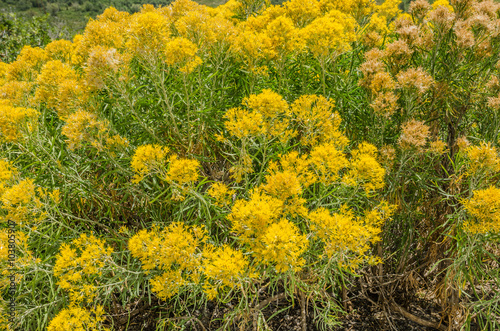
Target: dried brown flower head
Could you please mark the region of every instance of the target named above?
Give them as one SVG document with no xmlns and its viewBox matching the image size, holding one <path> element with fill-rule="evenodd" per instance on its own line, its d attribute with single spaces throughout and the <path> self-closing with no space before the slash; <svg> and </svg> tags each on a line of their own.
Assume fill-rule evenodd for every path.
<svg viewBox="0 0 500 331">
<path fill-rule="evenodd" d="M 397 40 L 387 45 L 385 50 L 384 55 L 388 62 L 398 65 L 402 65 L 406 64 L 409 60 L 413 52 L 408 45 L 404 40 Z"/>
<path fill-rule="evenodd" d="M 387 118 L 394 114 L 395 110 L 397 109 L 397 105 L 398 97 L 392 92 L 382 92 L 384 93 L 379 93 L 372 103 L 370 105 L 376 115 L 385 117 Z"/>
<path fill-rule="evenodd" d="M 408 149 L 415 148 L 419 149 L 424 146 L 429 135 L 429 126 L 425 125 L 422 121 L 418 121 L 413 119 L 403 124 L 402 132 L 398 141 L 399 146 L 403 149 Z"/>
<path fill-rule="evenodd" d="M 379 158 L 381 163 L 386 167 L 391 167 L 396 157 L 396 151 L 393 147 L 389 145 L 385 145 L 379 149 Z"/>
<path fill-rule="evenodd" d="M 457 138 L 456 143 L 455 143 L 457 147 L 458 147 L 460 151 L 464 151 L 470 146 L 470 142 L 468 140 L 465 136 L 460 136 L 462 137 Z"/>
<path fill-rule="evenodd" d="M 499 95 L 496 97 L 489 97 L 488 100 L 488 106 L 494 109 L 495 110 L 500 110 L 500 92 Z"/>
<path fill-rule="evenodd" d="M 486 85 L 486 88 L 492 91 L 496 91 L 495 92 L 500 90 L 500 81 L 497 75 L 492 75 L 490 79 Z"/>
<path fill-rule="evenodd" d="M 471 47 L 474 45 L 475 41 L 474 35 L 471 30 L 468 22 L 461 20 L 455 24 L 454 31 L 457 38 L 456 42 L 459 47 L 466 48 Z"/>
<path fill-rule="evenodd" d="M 370 60 L 365 62 L 361 65 L 360 69 L 364 76 L 359 82 L 359 86 L 364 86 L 362 87 L 370 88 L 371 82 L 376 73 L 384 71 L 385 67 L 383 63 L 381 61 L 375 60 Z"/>
<path fill-rule="evenodd" d="M 432 7 L 427 0 L 417 0 L 413 2 L 411 2 L 409 10 L 410 14 L 418 20 L 423 20 L 427 13 Z"/>
<path fill-rule="evenodd" d="M 396 33 L 398 33 L 400 39 L 405 41 L 408 45 L 412 45 L 417 39 L 419 35 L 419 27 L 416 25 L 410 24 L 412 25 L 406 25 L 401 27 L 396 30 Z"/>
<path fill-rule="evenodd" d="M 411 68 L 403 72 L 401 72 L 397 75 L 397 79 L 399 84 L 401 88 L 416 89 L 418 94 L 420 95 L 426 92 L 434 83 L 433 78 L 425 71 L 420 67 L 418 68 Z"/>
<path fill-rule="evenodd" d="M 365 61 L 375 61 L 379 60 L 383 57 L 384 53 L 383 51 L 378 48 L 373 48 L 365 53 L 364 55 Z"/>
<path fill-rule="evenodd" d="M 445 6 L 438 6 L 436 9 L 431 11 L 428 16 L 428 21 L 435 25 L 435 27 L 442 31 L 450 29 L 453 26 L 455 18 L 455 14 L 449 10 L 449 8 Z"/>
</svg>

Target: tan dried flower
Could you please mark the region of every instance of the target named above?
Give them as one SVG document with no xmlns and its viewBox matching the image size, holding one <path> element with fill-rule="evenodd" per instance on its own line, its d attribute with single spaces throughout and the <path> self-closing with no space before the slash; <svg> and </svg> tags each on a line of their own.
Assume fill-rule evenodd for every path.
<svg viewBox="0 0 500 331">
<path fill-rule="evenodd" d="M 418 20 L 423 20 L 423 19 L 432 7 L 427 0 L 416 0 L 416 1 L 410 3 L 409 13 Z"/>
<path fill-rule="evenodd" d="M 434 83 L 433 78 L 425 71 L 420 67 L 416 69 L 415 68 L 411 68 L 403 72 L 401 72 L 397 75 L 397 79 L 399 84 L 401 88 L 416 89 L 418 94 L 420 95 L 426 92 Z"/>
<path fill-rule="evenodd" d="M 422 121 L 418 121 L 413 119 L 403 124 L 402 132 L 398 141 L 399 146 L 403 149 L 410 149 L 415 147 L 419 149 L 424 146 L 429 135 L 429 126 L 425 125 Z"/>
<path fill-rule="evenodd" d="M 468 23 L 462 20 L 456 23 L 454 29 L 455 34 L 457 38 L 457 44 L 459 47 L 466 48 L 473 46 L 475 42 L 474 34 L 472 32 Z"/>
<path fill-rule="evenodd" d="M 393 163 L 396 158 L 396 151 L 393 147 L 389 145 L 385 145 L 379 149 L 379 155 L 380 163 L 381 163 L 386 167 L 387 167 L 391 168 Z"/>
<path fill-rule="evenodd" d="M 428 21 L 435 25 L 436 28 L 442 31 L 450 29 L 453 26 L 455 18 L 455 14 L 449 10 L 449 8 L 445 6 L 438 6 L 436 9 L 431 11 L 428 16 Z"/>
<path fill-rule="evenodd" d="M 377 61 L 383 58 L 384 54 L 384 52 L 378 48 L 374 48 L 372 49 L 371 49 L 364 54 L 364 57 L 366 62 L 371 61 Z"/>
<path fill-rule="evenodd" d="M 494 91 L 500 90 L 500 81 L 497 75 L 492 75 L 490 79 L 486 85 L 487 89 Z"/>
<path fill-rule="evenodd" d="M 456 143 L 455 143 L 457 147 L 458 147 L 460 151 L 464 151 L 470 146 L 470 142 L 468 140 L 465 136 L 460 136 L 462 137 L 457 138 Z"/>
<path fill-rule="evenodd" d="M 397 40 L 387 45 L 385 50 L 384 55 L 388 62 L 398 65 L 403 65 L 407 63 L 411 56 L 413 52 L 408 45 L 404 40 Z"/>
<path fill-rule="evenodd" d="M 400 39 L 405 41 L 408 45 L 412 45 L 417 39 L 419 35 L 419 27 L 416 25 L 411 24 L 413 25 L 407 25 L 403 26 L 396 30 L 396 33 L 398 33 Z"/>
<path fill-rule="evenodd" d="M 387 118 L 394 114 L 395 110 L 397 109 L 397 105 L 398 97 L 392 92 L 385 92 L 383 93 L 379 93 L 372 103 L 370 105 L 376 115 L 385 117 Z"/>
<path fill-rule="evenodd" d="M 489 97 L 488 100 L 488 106 L 496 110 L 500 110 L 500 92 L 499 95 L 496 97 Z"/>
<path fill-rule="evenodd" d="M 385 67 L 383 63 L 381 61 L 375 60 L 370 60 L 365 62 L 361 65 L 360 69 L 363 74 L 364 77 L 358 82 L 359 86 L 364 86 L 362 87 L 370 88 L 371 82 L 376 73 L 384 71 Z"/>
</svg>

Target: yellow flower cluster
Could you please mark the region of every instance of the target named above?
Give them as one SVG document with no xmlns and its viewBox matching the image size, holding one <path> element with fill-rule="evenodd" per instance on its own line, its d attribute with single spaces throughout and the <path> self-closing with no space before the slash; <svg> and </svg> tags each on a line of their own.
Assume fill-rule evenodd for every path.
<svg viewBox="0 0 500 331">
<path fill-rule="evenodd" d="M 249 261 L 241 252 L 226 245 L 222 247 L 207 246 L 203 251 L 202 271 L 209 281 L 205 283 L 203 287 L 208 299 L 213 300 L 217 295 L 219 290 L 223 290 L 227 288 L 231 289 L 238 285 L 240 281 L 248 273 L 249 267 Z"/>
<path fill-rule="evenodd" d="M 37 121 L 39 114 L 36 110 L 30 108 L 16 107 L 12 106 L 5 102 L 0 102 L 0 141 L 16 142 L 22 135 L 23 131 L 32 129 L 33 127 L 37 125 Z"/>
<path fill-rule="evenodd" d="M 88 144 L 100 151 L 104 149 L 121 148 L 128 146 L 128 140 L 117 135 L 111 135 L 111 130 L 107 121 L 98 119 L 96 114 L 81 110 L 79 110 L 69 115 L 62 129 L 62 134 L 66 136 L 69 149 L 73 150 L 81 148 Z"/>
<path fill-rule="evenodd" d="M 341 120 L 339 114 L 332 111 L 333 103 L 322 96 L 310 95 L 301 96 L 291 106 L 277 94 L 269 90 L 264 90 L 261 94 L 253 95 L 244 99 L 243 103 L 249 110 L 238 108 L 229 109 L 224 116 L 226 128 L 231 135 L 243 140 L 261 135 L 269 139 L 277 138 L 283 143 L 294 137 L 298 136 L 302 144 L 312 146 L 319 143 L 328 142 L 332 143 L 339 147 L 347 146 L 348 140 L 339 130 Z"/>
<path fill-rule="evenodd" d="M 268 139 L 277 137 L 282 141 L 286 141 L 293 135 L 293 131 L 289 131 L 289 110 L 288 103 L 278 94 L 266 88 L 262 93 L 245 98 L 242 103 L 248 110 L 237 108 L 229 109 L 224 116 L 226 120 L 225 125 L 231 135 L 241 139 L 262 135 Z"/>
<path fill-rule="evenodd" d="M 71 63 L 71 58 L 73 50 L 73 44 L 71 41 L 62 39 L 60 40 L 55 40 L 46 45 L 44 49 L 51 60 L 58 60 L 64 63 Z"/>
<path fill-rule="evenodd" d="M 325 143 L 315 147 L 310 153 L 309 162 L 315 174 L 320 182 L 326 185 L 332 185 L 340 176 L 339 172 L 349 166 L 349 162 L 342 151 L 337 148 L 338 147 L 331 143 Z"/>
<path fill-rule="evenodd" d="M 292 122 L 293 122 L 302 145 L 311 146 L 327 142 L 332 143 L 341 148 L 345 147 L 349 141 L 339 130 L 341 119 L 338 113 L 333 111 L 334 104 L 332 100 L 328 100 L 324 96 L 310 95 L 303 95 L 293 102 L 291 109 Z"/>
<path fill-rule="evenodd" d="M 192 186 L 197 180 L 199 175 L 198 170 L 199 172 L 200 165 L 198 161 L 193 159 L 178 158 L 175 154 L 169 158 L 169 166 L 166 175 L 162 178 L 173 186 L 173 195 L 172 199 L 177 200 L 183 200 L 184 198 L 183 194 L 188 192 Z"/>
<path fill-rule="evenodd" d="M 248 201 L 244 200 L 237 200 L 234 205 L 228 217 L 232 224 L 232 228 L 238 235 L 241 241 L 254 256 L 257 261 L 262 264 L 270 264 L 275 266 L 277 272 L 283 272 L 290 269 L 297 270 L 306 262 L 299 257 L 306 249 L 308 245 L 307 237 L 301 234 L 297 226 L 286 219 L 281 218 L 286 212 L 284 203 L 282 200 L 269 196 L 258 190 L 255 190 Z"/>
<path fill-rule="evenodd" d="M 215 204 L 220 207 L 224 207 L 229 205 L 230 204 L 232 199 L 232 195 L 234 194 L 234 190 L 230 189 L 228 186 L 222 183 L 219 183 L 215 182 L 217 183 L 212 184 L 208 190 L 207 189 L 207 194 L 211 197 L 215 199 Z"/>
<path fill-rule="evenodd" d="M 375 243 L 381 240 L 379 236 L 383 224 L 392 214 L 394 207 L 383 201 L 378 207 L 371 211 L 367 212 L 364 217 L 356 217 L 350 209 L 344 207 L 337 213 L 331 214 L 329 210 L 320 208 L 308 214 L 308 218 L 311 225 L 311 229 L 319 239 L 323 241 L 325 246 L 324 251 L 325 255 L 330 259 L 334 256 L 338 258 L 341 266 L 355 270 L 364 260 L 375 263 L 379 262 L 369 255 L 370 245 Z"/>
<path fill-rule="evenodd" d="M 373 191 L 383 188 L 385 185 L 384 179 L 385 175 L 385 169 L 381 166 L 377 160 L 377 155 L 378 153 L 376 147 L 367 143 L 361 143 L 357 149 L 352 151 L 352 157 L 350 161 L 350 168 L 343 180 L 349 185 L 359 185 L 364 188 L 367 194 Z"/>
<path fill-rule="evenodd" d="M 128 29 L 129 38 L 126 43 L 126 47 L 135 54 L 141 54 L 144 56 L 151 52 L 156 52 L 163 48 L 169 37 L 170 36 L 169 21 L 166 16 L 154 11 L 144 11 L 130 17 L 130 25 Z"/>
<path fill-rule="evenodd" d="M 474 191 L 473 197 L 462 202 L 465 209 L 473 218 L 466 221 L 464 225 L 465 230 L 471 233 L 477 233 L 482 234 L 490 232 L 496 233 L 500 232 L 500 189 L 492 186 L 486 189 Z"/>
<path fill-rule="evenodd" d="M 305 264 L 305 260 L 299 257 L 307 250 L 309 242 L 306 236 L 300 233 L 300 229 L 293 223 L 286 219 L 281 219 L 280 221 L 272 224 L 266 230 L 261 239 L 261 246 L 257 252 L 265 263 L 274 264 L 277 272 L 284 272 L 291 269 L 295 272 L 299 270 Z"/>
<path fill-rule="evenodd" d="M 165 60 L 168 66 L 179 66 L 179 71 L 186 74 L 190 73 L 198 66 L 202 63 L 201 58 L 196 55 L 198 48 L 195 44 L 187 39 L 182 37 L 178 37 L 171 40 L 165 46 Z"/>
<path fill-rule="evenodd" d="M 9 65 L 6 72 L 6 77 L 10 80 L 29 81 L 34 79 L 37 72 L 48 58 L 47 53 L 42 49 L 38 48 L 34 48 L 30 46 L 24 46 L 16 60 Z"/>
<path fill-rule="evenodd" d="M 84 94 L 84 89 L 78 79 L 75 71 L 71 69 L 68 65 L 58 60 L 53 60 L 44 64 L 37 78 L 36 82 L 38 86 L 35 93 L 34 101 L 38 103 L 45 103 L 47 107 L 55 108 L 58 113 L 59 117 L 63 118 L 69 114 L 70 110 L 74 109 L 81 104 Z"/>
<path fill-rule="evenodd" d="M 465 153 L 469 161 L 469 168 L 468 173 L 472 175 L 481 171 L 488 173 L 498 171 L 500 170 L 500 162 L 499 153 L 497 149 L 489 143 L 481 142 L 480 146 L 471 146 L 465 149 Z"/>
<path fill-rule="evenodd" d="M 131 166 L 135 173 L 132 183 L 138 183 L 148 175 L 158 174 L 159 178 L 169 183 L 172 187 L 173 196 L 172 199 L 177 200 L 184 200 L 183 194 L 187 192 L 197 180 L 199 176 L 199 172 L 200 165 L 198 161 L 194 159 L 179 158 L 177 155 L 172 155 L 167 159 L 169 148 L 156 145 L 152 145 L 148 144 L 137 148 L 132 158 Z"/>
<path fill-rule="evenodd" d="M 357 26 L 355 19 L 351 16 L 336 10 L 330 10 L 325 16 L 316 18 L 301 31 L 304 38 L 310 51 L 316 58 L 323 59 L 327 57 L 336 55 L 350 50 L 350 43 L 356 40 L 355 30 Z"/>
<path fill-rule="evenodd" d="M 58 315 L 52 319 L 47 328 L 47 331 L 66 331 L 70 330 L 79 331 L 95 331 L 99 330 L 104 331 L 109 331 L 108 327 L 104 329 L 101 325 L 104 320 L 104 311 L 102 306 L 98 306 L 95 308 L 89 310 L 74 306 L 64 309 L 58 313 Z"/>
<path fill-rule="evenodd" d="M 165 299 L 177 294 L 183 285 L 190 281 L 199 283 L 199 268 L 202 256 L 201 251 L 201 245 L 206 239 L 206 232 L 200 227 L 195 226 L 190 228 L 181 223 L 173 223 L 164 230 L 154 227 L 150 230 L 141 230 L 129 240 L 128 246 L 132 256 L 140 259 L 144 270 L 152 270 L 157 269 L 162 272 L 161 275 L 155 276 L 151 279 L 152 290 L 161 298 Z"/>
<path fill-rule="evenodd" d="M 96 238 L 93 234 L 89 235 L 83 233 L 69 244 L 63 243 L 61 247 L 54 266 L 54 274 L 58 279 L 58 285 L 63 289 L 69 291 L 70 300 L 72 304 L 76 304 L 84 302 L 91 303 L 97 294 L 97 289 L 96 284 L 103 271 L 109 264 L 112 260 L 111 255 L 113 251 L 111 247 L 106 246 L 104 240 Z"/>
<path fill-rule="evenodd" d="M 155 173 L 159 173 L 162 167 L 166 160 L 166 157 L 169 151 L 168 147 L 164 147 L 157 145 L 152 145 L 148 144 L 148 145 L 139 146 L 132 157 L 131 166 L 135 173 L 136 173 L 132 182 L 137 183 L 141 181 L 144 177 Z"/>
<path fill-rule="evenodd" d="M 36 223 L 44 219 L 47 215 L 42 210 L 43 205 L 36 193 L 36 188 L 32 179 L 24 179 L 15 184 L 5 187 L 3 182 L 0 186 L 1 190 L 0 201 L 0 220 L 7 222 L 8 220 L 15 222 L 19 225 L 26 225 Z"/>
</svg>

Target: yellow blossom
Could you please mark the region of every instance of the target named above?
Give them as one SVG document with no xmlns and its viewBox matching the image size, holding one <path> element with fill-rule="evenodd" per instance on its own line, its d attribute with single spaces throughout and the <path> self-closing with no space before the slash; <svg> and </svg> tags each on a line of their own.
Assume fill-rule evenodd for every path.
<svg viewBox="0 0 500 331">
<path fill-rule="evenodd" d="M 26 124 L 33 125 L 37 125 L 34 121 L 38 118 L 39 114 L 36 110 L 30 108 L 16 107 L 11 106 L 0 103 L 0 130 L 1 136 L 0 140 L 4 140 L 10 142 L 14 142 L 18 140 L 25 129 L 30 127 Z"/>
<path fill-rule="evenodd" d="M 69 330 L 82 331 L 86 330 L 91 331 L 104 330 L 102 331 L 110 330 L 107 328 L 102 328 L 100 323 L 104 322 L 104 311 L 102 306 L 97 306 L 96 308 L 88 310 L 75 306 L 70 307 L 62 310 L 51 320 L 47 328 L 47 331 L 65 331 Z"/>
<path fill-rule="evenodd" d="M 469 160 L 469 173 L 473 174 L 481 170 L 485 170 L 487 172 L 497 171 L 500 170 L 500 159 L 498 155 L 498 150 L 493 146 L 489 143 L 481 142 L 480 146 L 471 146 L 466 149 L 465 152 Z"/>
<path fill-rule="evenodd" d="M 310 95 L 303 95 L 293 102 L 291 108 L 292 120 L 297 128 L 297 133 L 302 144 L 310 146 L 325 142 L 330 142 L 341 148 L 347 146 L 348 140 L 339 130 L 341 119 L 338 113 L 333 111 L 333 101 L 329 100 L 322 96 Z"/>
<path fill-rule="evenodd" d="M 323 143 L 325 144 L 318 145 L 310 152 L 309 163 L 317 177 L 319 181 L 325 185 L 332 185 L 339 177 L 339 172 L 343 169 L 349 166 L 349 162 L 346 158 L 342 151 L 339 151 L 334 144 L 328 143 Z"/>
<path fill-rule="evenodd" d="M 264 263 L 271 263 L 275 265 L 277 272 L 284 272 L 291 269 L 296 272 L 305 264 L 305 260 L 299 256 L 304 253 L 308 246 L 308 241 L 306 236 L 301 234 L 297 226 L 286 219 L 282 219 L 278 222 L 270 225 L 262 236 L 258 251 L 257 252 L 257 257 L 262 259 Z"/>
<path fill-rule="evenodd" d="M 45 102 L 48 107 L 55 107 L 58 103 L 58 95 L 59 85 L 61 81 L 67 80 L 76 81 L 76 73 L 68 66 L 64 64 L 59 60 L 54 60 L 46 63 L 42 68 L 40 74 L 37 79 L 38 86 L 35 93 L 35 102 Z"/>
<path fill-rule="evenodd" d="M 378 153 L 376 148 L 372 144 L 363 143 L 358 148 L 352 152 L 352 158 L 350 164 L 350 169 L 344 178 L 344 182 L 350 185 L 360 185 L 364 187 L 367 194 L 375 190 L 382 189 L 385 185 L 384 179 L 385 175 L 385 169 L 380 165 L 376 159 Z"/>
<path fill-rule="evenodd" d="M 465 209 L 473 218 L 468 220 L 464 224 L 466 231 L 473 233 L 477 233 L 500 232 L 500 189 L 492 186 L 487 189 L 474 191 L 472 198 L 462 201 Z"/>
<path fill-rule="evenodd" d="M 165 299 L 175 295 L 188 280 L 194 281 L 198 281 L 199 276 L 198 274 L 201 260 L 200 246 L 206 239 L 206 233 L 203 228 L 194 226 L 190 228 L 178 222 L 170 224 L 166 229 L 161 230 L 154 226 L 150 231 L 146 230 L 141 230 L 129 240 L 128 245 L 130 251 L 133 256 L 140 259 L 142 263 L 142 269 L 147 270 L 151 270 L 158 269 L 161 274 L 153 277 L 151 283 L 153 290 L 160 298 Z"/>
<path fill-rule="evenodd" d="M 92 302 L 97 293 L 93 282 L 101 275 L 104 268 L 110 263 L 111 259 L 112 248 L 106 246 L 104 240 L 99 239 L 91 234 L 90 236 L 84 233 L 78 238 L 74 240 L 69 244 L 64 243 L 61 247 L 54 266 L 54 274 L 58 279 L 58 285 L 63 289 L 69 291 L 70 299 L 72 303 L 87 302 Z"/>
<path fill-rule="evenodd" d="M 44 49 L 46 52 L 48 57 L 52 60 L 58 60 L 65 63 L 71 63 L 71 57 L 73 49 L 73 45 L 71 41 L 62 39 L 60 40 L 55 40 L 46 45 Z"/>
<path fill-rule="evenodd" d="M 193 43 L 186 38 L 178 37 L 167 42 L 164 49 L 165 61 L 169 66 L 175 66 L 180 67 L 179 70 L 187 74 L 193 71 L 196 67 L 202 63 L 202 61 L 196 54 L 199 48 Z"/>
<path fill-rule="evenodd" d="M 146 176 L 159 171 L 166 159 L 169 149 L 158 145 L 144 145 L 137 148 L 132 158 L 131 165 L 132 168 L 136 174 L 134 177 L 133 182 L 138 183 Z"/>
<path fill-rule="evenodd" d="M 232 225 L 233 230 L 238 234 L 243 243 L 248 244 L 252 247 L 256 247 L 257 243 L 255 238 L 257 238 L 264 234 L 269 225 L 277 221 L 281 216 L 283 208 L 283 202 L 279 199 L 268 196 L 258 191 L 252 193 L 249 201 L 243 200 L 237 200 L 234 205 L 228 218 Z"/>
<path fill-rule="evenodd" d="M 132 15 L 130 24 L 128 30 L 128 40 L 126 43 L 126 47 L 135 54 L 143 54 L 143 55 L 160 50 L 168 40 L 170 33 L 169 21 L 167 17 L 155 11 L 151 11 L 149 12 L 142 12 Z"/>
<path fill-rule="evenodd" d="M 308 211 L 304 206 L 306 201 L 301 197 L 302 193 L 302 188 L 297 174 L 290 171 L 274 171 L 270 174 L 265 176 L 266 184 L 261 186 L 263 190 L 272 197 L 280 199 L 283 203 L 283 213 L 288 213 L 293 216 L 297 215 L 303 215 Z"/>
<path fill-rule="evenodd" d="M 206 294 L 209 300 L 214 299 L 218 291 L 218 290 L 231 289 L 239 284 L 248 271 L 249 263 L 247 259 L 241 251 L 235 250 L 225 244 L 224 246 L 220 247 L 207 246 L 203 249 L 203 259 L 202 266 L 203 274 L 210 280 L 203 287 Z"/>
<path fill-rule="evenodd" d="M 229 205 L 231 202 L 232 195 L 234 194 L 234 190 L 231 189 L 226 185 L 222 183 L 216 183 L 213 183 L 207 191 L 208 195 L 215 199 L 215 205 L 222 207 Z"/>
<path fill-rule="evenodd" d="M 302 29 L 302 36 L 306 42 L 308 48 L 315 57 L 322 59 L 343 53 L 351 48 L 350 43 L 356 39 L 355 30 L 357 25 L 354 19 L 350 16 L 335 10 L 331 10 L 327 15 L 314 19 L 312 22 Z"/>
</svg>

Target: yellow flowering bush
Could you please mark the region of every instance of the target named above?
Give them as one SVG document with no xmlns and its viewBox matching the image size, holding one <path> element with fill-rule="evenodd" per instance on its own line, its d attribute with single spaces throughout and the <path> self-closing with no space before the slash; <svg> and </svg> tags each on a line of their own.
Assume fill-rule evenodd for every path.
<svg viewBox="0 0 500 331">
<path fill-rule="evenodd" d="M 156 227 L 149 231 L 145 230 L 141 230 L 129 240 L 128 246 L 132 256 L 140 259 L 142 263 L 142 269 L 148 271 L 157 269 L 162 273 L 151 278 L 152 290 L 161 298 L 165 299 L 171 297 L 179 292 L 182 286 L 190 282 L 198 282 L 200 265 L 202 256 L 201 249 L 201 245 L 206 239 L 206 234 L 203 228 L 199 227 L 188 227 L 180 223 L 173 223 L 163 231 Z"/>
<path fill-rule="evenodd" d="M 473 196 L 469 199 L 463 201 L 463 205 L 468 214 L 472 216 L 473 218 L 466 221 L 464 226 L 467 231 L 473 233 L 500 232 L 500 189 L 493 186 L 483 190 L 477 190 L 473 192 Z"/>
<path fill-rule="evenodd" d="M 189 0 L 177 0 L 166 6 L 134 6 L 133 14 L 110 8 L 90 20 L 82 32 L 71 40 L 53 40 L 44 47 L 25 46 L 15 61 L 0 64 L 0 223 L 1 305 L 9 301 L 7 273 L 9 236 L 15 234 L 18 251 L 14 265 L 26 274 L 15 278 L 18 309 L 13 329 L 83 330 L 126 329 L 138 324 L 146 328 L 212 328 L 216 312 L 227 311 L 216 323 L 222 329 L 268 329 L 273 310 L 296 300 L 300 305 L 302 329 L 338 327 L 342 310 L 356 309 L 357 300 L 375 300 L 391 324 L 392 311 L 436 329 L 465 329 L 474 323 L 481 329 L 498 329 L 499 306 L 494 290 L 499 280 L 497 270 L 499 147 L 500 63 L 499 6 L 491 1 L 418 0 L 400 5 L 399 0 L 290 0 L 276 6 L 262 0 L 232 0 L 214 9 Z M 439 308 L 440 325 L 423 315 L 413 319 L 401 300 L 416 297 Z"/>
<path fill-rule="evenodd" d="M 1 140 L 11 142 L 16 142 L 22 136 L 23 132 L 29 131 L 30 128 L 36 127 L 36 121 L 38 118 L 39 114 L 36 110 L 31 108 L 15 107 L 0 102 L 0 126 Z"/>
<path fill-rule="evenodd" d="M 84 309 L 76 306 L 64 309 L 54 318 L 50 322 L 47 329 L 49 331 L 60 331 L 73 330 L 77 331 L 100 330 L 110 330 L 107 328 L 103 328 L 102 323 L 104 320 L 104 313 L 102 305 L 92 309 Z"/>
<path fill-rule="evenodd" d="M 166 157 L 169 152 L 168 148 L 157 145 L 152 145 L 148 144 L 148 145 L 139 146 L 136 150 L 132 158 L 131 166 L 135 173 L 134 177 L 133 182 L 137 183 L 141 181 L 144 177 L 160 171 L 163 163 L 166 162 Z"/>
<path fill-rule="evenodd" d="M 206 246 L 203 251 L 203 261 L 201 266 L 203 273 L 209 281 L 204 284 L 203 289 L 209 299 L 213 299 L 217 297 L 218 291 L 226 289 L 231 289 L 239 285 L 247 275 L 248 271 L 249 263 L 247 259 L 241 251 L 235 250 L 228 246 L 218 247 Z"/>
<path fill-rule="evenodd" d="M 71 303 L 75 304 L 84 303 L 92 303 L 98 294 L 97 290 L 98 280 L 103 274 L 103 270 L 109 265 L 112 260 L 111 256 L 113 249 L 105 244 L 105 241 L 94 236 L 83 233 L 69 244 L 62 244 L 54 266 L 54 274 L 58 279 L 58 285 L 63 289 L 68 291 Z"/>
</svg>

